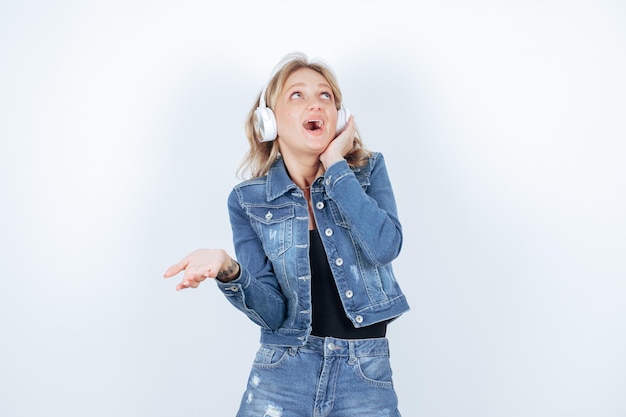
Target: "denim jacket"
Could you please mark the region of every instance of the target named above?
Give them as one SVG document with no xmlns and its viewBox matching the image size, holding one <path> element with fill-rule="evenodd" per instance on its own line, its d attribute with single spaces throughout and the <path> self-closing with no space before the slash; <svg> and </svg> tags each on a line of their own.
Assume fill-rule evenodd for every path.
<svg viewBox="0 0 626 417">
<path fill-rule="evenodd" d="M 289 177 L 283 161 L 279 157 L 266 176 L 245 181 L 234 187 L 228 199 L 228 205 L 236 255 L 241 267 L 240 277 L 225 284 L 216 280 L 220 289 L 231 303 L 261 327 L 261 343 L 288 346 L 304 345 L 311 330 L 311 275 L 309 259 L 309 212 L 304 194 Z M 402 243 L 402 232 L 393 193 L 382 154 L 374 152 L 366 166 L 351 169 L 345 160 L 333 164 L 310 187 L 314 216 L 340 296 L 347 316 L 357 328 L 397 317 L 410 308 L 395 278 L 391 263 L 399 254 Z"/>
</svg>

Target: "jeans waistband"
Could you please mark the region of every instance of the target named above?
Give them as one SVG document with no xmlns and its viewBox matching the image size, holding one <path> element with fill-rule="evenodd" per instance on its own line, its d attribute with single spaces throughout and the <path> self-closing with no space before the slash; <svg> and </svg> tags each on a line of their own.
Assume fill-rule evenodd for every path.
<svg viewBox="0 0 626 417">
<path fill-rule="evenodd" d="M 308 351 L 317 353 L 326 356 L 354 356 L 358 357 L 371 356 L 389 356 L 389 351 L 388 340 L 386 337 L 369 339 L 358 339 L 350 340 L 331 337 L 320 337 L 310 335 L 307 339 L 306 344 L 298 348 L 300 350 L 304 352 Z"/>
</svg>

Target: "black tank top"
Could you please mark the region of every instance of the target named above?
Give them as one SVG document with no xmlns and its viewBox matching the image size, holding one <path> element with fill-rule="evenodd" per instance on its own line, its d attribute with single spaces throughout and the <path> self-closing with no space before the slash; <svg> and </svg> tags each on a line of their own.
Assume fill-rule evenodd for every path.
<svg viewBox="0 0 626 417">
<path fill-rule="evenodd" d="M 355 328 L 352 323 L 346 316 L 326 255 L 318 230 L 310 230 L 310 245 L 309 252 L 311 272 L 312 322 L 312 335 L 323 337 L 333 337 L 345 339 L 360 339 L 385 337 L 387 321 L 360 328 Z"/>
</svg>

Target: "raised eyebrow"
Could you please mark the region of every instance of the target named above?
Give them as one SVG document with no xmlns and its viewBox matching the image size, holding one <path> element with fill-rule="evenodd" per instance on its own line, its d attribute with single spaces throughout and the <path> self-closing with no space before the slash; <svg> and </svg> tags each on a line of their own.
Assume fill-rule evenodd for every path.
<svg viewBox="0 0 626 417">
<path fill-rule="evenodd" d="M 318 87 L 324 88 L 322 89 L 327 89 L 331 90 L 331 86 L 329 84 L 325 83 L 320 83 L 319 82 Z"/>
<path fill-rule="evenodd" d="M 301 87 L 305 86 L 305 84 L 300 82 L 299 83 L 295 83 L 291 85 L 286 88 L 287 91 L 292 89 L 295 88 Z"/>
<path fill-rule="evenodd" d="M 292 84 L 288 88 L 287 86 L 287 90 L 291 90 L 291 89 L 299 87 L 304 87 L 307 85 L 304 83 L 300 82 Z M 332 89 L 330 85 L 326 83 L 319 83 L 318 86 L 319 88 L 324 89 L 328 89 L 331 94 L 332 94 Z"/>
</svg>

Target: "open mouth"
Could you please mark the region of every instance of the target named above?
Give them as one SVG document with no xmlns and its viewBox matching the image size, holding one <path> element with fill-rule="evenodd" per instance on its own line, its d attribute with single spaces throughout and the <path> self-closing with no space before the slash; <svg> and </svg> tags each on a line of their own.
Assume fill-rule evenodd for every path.
<svg viewBox="0 0 626 417">
<path fill-rule="evenodd" d="M 320 130 L 324 126 L 324 122 L 321 120 L 306 120 L 303 125 L 305 129 L 311 131 L 315 131 Z"/>
</svg>

